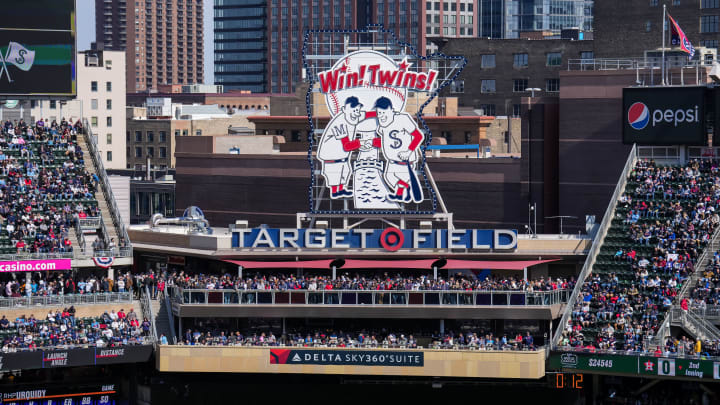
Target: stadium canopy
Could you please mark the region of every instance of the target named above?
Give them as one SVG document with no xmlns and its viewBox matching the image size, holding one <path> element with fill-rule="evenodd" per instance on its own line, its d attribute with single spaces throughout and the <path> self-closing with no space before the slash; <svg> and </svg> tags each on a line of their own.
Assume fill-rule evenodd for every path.
<svg viewBox="0 0 720 405">
<path fill-rule="evenodd" d="M 438 259 L 407 260 L 366 260 L 354 259 L 340 260 L 326 259 L 322 260 L 280 261 L 257 261 L 235 260 L 225 260 L 226 262 L 235 264 L 247 269 L 274 268 L 330 269 L 334 261 L 338 269 L 432 269 L 434 263 L 439 269 L 498 270 L 522 270 L 536 265 L 556 261 L 560 259 L 536 260 L 486 261 L 450 259 L 443 260 L 444 264 L 438 265 Z"/>
</svg>

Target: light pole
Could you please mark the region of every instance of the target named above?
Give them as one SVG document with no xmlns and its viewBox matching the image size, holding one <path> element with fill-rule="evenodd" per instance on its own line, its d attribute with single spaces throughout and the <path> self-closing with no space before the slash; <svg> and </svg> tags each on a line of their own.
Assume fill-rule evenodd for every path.
<svg viewBox="0 0 720 405">
<path fill-rule="evenodd" d="M 535 92 L 539 92 L 543 90 L 539 88 L 527 88 L 523 91 L 527 92 L 531 92 L 531 98 L 534 98 L 535 96 Z"/>
<path fill-rule="evenodd" d="M 529 204 L 532 197 L 532 147 L 532 104 L 531 99 L 535 97 L 535 92 L 543 91 L 539 88 L 526 88 L 525 91 L 531 92 L 531 96 L 528 100 L 528 148 L 527 152 L 528 160 L 528 196 L 529 212 L 528 227 L 530 222 L 530 212 L 535 212 L 535 221 L 534 227 L 532 230 L 533 237 L 536 237 L 537 227 L 536 221 L 537 217 L 536 208 L 536 203 Z"/>
</svg>

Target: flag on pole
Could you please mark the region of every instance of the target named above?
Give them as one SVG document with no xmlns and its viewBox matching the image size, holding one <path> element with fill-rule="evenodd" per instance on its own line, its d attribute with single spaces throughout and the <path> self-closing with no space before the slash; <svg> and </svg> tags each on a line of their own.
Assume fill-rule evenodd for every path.
<svg viewBox="0 0 720 405">
<path fill-rule="evenodd" d="M 20 44 L 15 42 L 9 42 L 8 49 L 5 58 L 5 63 L 10 63 L 20 69 L 24 71 L 29 71 L 33 64 L 35 55 L 35 51 L 29 50 Z"/>
<path fill-rule="evenodd" d="M 674 19 L 668 14 L 668 16 L 672 24 L 671 29 L 671 44 L 674 46 L 679 46 L 681 50 L 689 54 L 689 59 L 692 59 L 695 53 L 695 49 L 690 41 Z"/>
</svg>

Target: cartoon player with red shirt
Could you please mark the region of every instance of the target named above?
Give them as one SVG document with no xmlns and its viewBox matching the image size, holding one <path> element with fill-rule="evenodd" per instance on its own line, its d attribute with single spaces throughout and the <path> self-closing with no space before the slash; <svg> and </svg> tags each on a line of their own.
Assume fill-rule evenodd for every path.
<svg viewBox="0 0 720 405">
<path fill-rule="evenodd" d="M 424 135 L 418 128 L 415 122 L 408 113 L 394 111 L 391 100 L 385 97 L 381 97 L 376 100 L 374 108 L 377 114 L 378 125 L 377 133 L 381 137 L 373 139 L 373 146 L 380 148 L 387 162 L 384 173 L 384 178 L 387 184 L 395 192 L 387 195 L 387 200 L 395 202 L 422 202 L 423 196 L 415 172 L 421 151 L 419 147 L 424 140 Z"/>
<path fill-rule="evenodd" d="M 360 140 L 355 138 L 355 126 L 363 119 L 374 117 L 376 112 L 361 112 L 362 105 L 357 97 L 351 96 L 346 99 L 344 105 L 339 112 L 328 124 L 320 138 L 317 151 L 317 157 L 322 163 L 322 174 L 326 180 L 326 185 L 331 191 L 330 197 L 334 199 L 349 198 L 353 197 L 353 191 L 346 188 L 352 173 L 350 158 L 353 151 L 360 149 L 361 145 Z"/>
</svg>

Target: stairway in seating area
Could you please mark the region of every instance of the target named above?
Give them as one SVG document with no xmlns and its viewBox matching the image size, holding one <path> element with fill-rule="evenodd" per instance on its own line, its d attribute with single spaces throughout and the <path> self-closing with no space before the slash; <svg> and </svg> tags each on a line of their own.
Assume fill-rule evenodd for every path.
<svg viewBox="0 0 720 405">
<path fill-rule="evenodd" d="M 95 194 L 102 217 L 102 221 L 107 231 L 106 240 L 114 239 L 116 244 L 119 245 L 118 231 L 113 222 L 111 210 L 108 203 L 106 194 L 102 191 L 102 183 L 99 183 Z M 84 152 L 85 167 L 90 175 L 96 174 L 100 177 L 104 176 L 104 173 L 98 173 L 98 169 L 90 155 L 91 152 L 89 148 L 85 137 L 89 135 L 78 134 L 77 139 L 78 144 Z"/>
<path fill-rule="evenodd" d="M 167 300 L 158 298 L 154 300 L 150 299 L 151 307 L 155 317 L 155 321 L 156 333 L 159 341 L 161 335 L 165 335 L 169 343 L 173 344 L 172 338 L 173 334 L 171 322 L 168 318 L 168 309 L 166 305 Z"/>
</svg>

